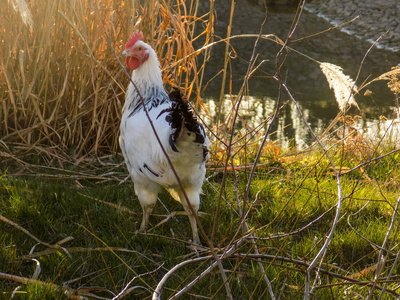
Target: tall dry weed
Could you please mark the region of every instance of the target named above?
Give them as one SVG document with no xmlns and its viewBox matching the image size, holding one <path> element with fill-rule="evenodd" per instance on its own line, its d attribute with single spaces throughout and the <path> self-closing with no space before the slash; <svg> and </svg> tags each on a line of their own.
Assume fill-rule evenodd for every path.
<svg viewBox="0 0 400 300">
<path fill-rule="evenodd" d="M 98 0 L 94 1 L 70 1 L 62 0 L 25 2 L 21 0 L 9 2 L 0 7 L 0 31 L 2 35 L 0 55 L 0 99 L 0 139 L 18 152 L 37 151 L 48 159 L 72 157 L 78 158 L 88 155 L 102 155 L 116 152 L 120 112 L 128 79 L 114 54 L 122 52 L 122 47 L 134 28 L 142 30 L 145 34 L 146 41 L 153 45 L 162 59 L 165 81 L 173 85 L 181 85 L 189 97 L 200 96 L 200 87 L 198 76 L 203 67 L 202 62 L 196 61 L 192 42 L 198 38 L 195 34 L 197 23 L 206 24 L 205 29 L 200 31 L 199 35 L 204 35 L 203 41 L 208 42 L 212 37 L 212 17 L 202 18 L 197 16 L 198 1 L 141 1 L 127 2 Z M 33 20 L 27 22 L 27 9 Z"/>
</svg>

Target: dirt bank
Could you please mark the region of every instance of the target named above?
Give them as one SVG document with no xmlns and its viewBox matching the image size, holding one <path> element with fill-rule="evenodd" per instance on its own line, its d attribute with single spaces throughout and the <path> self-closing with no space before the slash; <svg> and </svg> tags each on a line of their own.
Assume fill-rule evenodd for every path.
<svg viewBox="0 0 400 300">
<path fill-rule="evenodd" d="M 306 5 L 307 10 L 327 20 L 332 24 L 337 25 L 350 20 L 356 16 L 360 15 L 359 19 L 344 27 L 343 30 L 351 34 L 355 35 L 361 39 L 373 42 L 377 40 L 381 35 L 388 31 L 378 42 L 378 47 L 389 49 L 392 51 L 400 51 L 400 0 L 366 0 L 362 1 L 352 0 L 310 0 Z"/>
</svg>

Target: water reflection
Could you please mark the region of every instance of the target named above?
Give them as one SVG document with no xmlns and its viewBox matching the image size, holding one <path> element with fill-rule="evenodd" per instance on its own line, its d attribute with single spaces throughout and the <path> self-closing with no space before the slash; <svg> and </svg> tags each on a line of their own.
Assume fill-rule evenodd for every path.
<svg viewBox="0 0 400 300">
<path fill-rule="evenodd" d="M 380 141 L 385 145 L 396 146 L 396 147 L 400 145 L 400 123 L 398 119 L 386 120 L 367 120 L 359 119 L 353 126 L 357 129 L 360 134 L 362 134 L 364 139 L 368 139 L 373 145 Z"/>
<path fill-rule="evenodd" d="M 267 129 L 270 124 L 275 109 L 276 103 L 275 99 L 268 97 L 261 97 L 245 96 L 242 100 L 241 104 L 238 110 L 238 116 L 235 128 L 235 132 L 243 131 L 241 132 L 256 132 L 261 136 L 265 135 Z M 294 146 L 301 148 L 307 147 L 310 135 L 300 116 L 300 115 L 293 103 L 285 103 L 279 114 L 278 118 L 272 127 L 271 133 L 268 140 L 276 141 L 281 147 L 288 148 Z M 226 95 L 220 105 L 218 100 L 211 98 L 205 100 L 205 105 L 211 118 L 208 119 L 208 125 L 219 124 L 223 124 L 227 126 L 221 126 L 222 130 L 226 129 L 232 123 L 238 100 L 236 95 Z M 302 112 L 307 119 L 309 116 L 309 109 L 302 107 Z M 313 131 L 317 128 L 313 125 Z M 321 124 L 317 122 L 317 127 Z"/>
<path fill-rule="evenodd" d="M 328 135 L 324 135 L 323 142 L 328 143 L 334 141 L 340 141 L 343 137 L 343 127 L 345 128 L 346 136 L 361 139 L 371 145 L 376 145 L 380 142 L 393 146 L 400 145 L 400 123 L 398 119 L 389 120 L 385 118 L 374 120 L 357 117 L 351 117 L 350 115 L 345 118 L 339 118 L 339 121 L 333 126 Z M 272 125 L 272 129 L 268 138 L 269 141 L 273 141 L 282 148 L 287 149 L 295 147 L 300 150 L 304 149 L 315 142 L 296 107 L 293 102 L 286 102 L 281 110 L 277 119 Z M 243 136 L 246 132 L 257 132 L 257 137 L 264 136 L 269 125 L 275 109 L 276 104 L 276 100 L 269 97 L 263 97 L 245 96 L 242 100 L 241 104 L 238 110 L 238 116 L 235 127 L 235 133 L 239 133 L 238 139 Z M 209 115 L 205 120 L 211 127 L 217 125 L 219 129 L 214 128 L 215 131 L 222 131 L 224 135 L 229 133 L 230 124 L 232 123 L 238 100 L 237 95 L 226 95 L 220 104 L 218 100 L 211 98 L 205 100 L 205 105 Z M 312 129 L 319 138 L 329 126 L 322 118 L 314 118 L 310 123 L 310 109 L 299 104 L 302 113 Z"/>
<path fill-rule="evenodd" d="M 333 63 L 344 68 L 344 73 L 355 80 L 363 59 L 362 67 L 357 82 L 358 86 L 367 79 L 375 78 L 399 63 L 399 53 L 373 48 L 363 61 L 364 56 L 372 44 L 338 30 L 332 30 L 322 35 L 300 41 L 290 45 L 295 49 L 319 61 Z M 288 86 L 295 96 L 314 131 L 321 132 L 326 129 L 339 112 L 333 92 L 329 88 L 326 78 L 321 72 L 319 65 L 293 52 L 287 52 L 281 71 Z M 258 64 L 261 60 L 265 61 L 250 79 L 248 88 L 252 96 L 248 97 L 239 110 L 244 119 L 249 118 L 251 124 L 261 124 L 272 112 L 278 92 L 277 83 L 270 77 L 276 72 L 275 57 L 281 46 L 262 39 L 257 46 Z M 395 116 L 392 112 L 394 102 L 394 96 L 387 87 L 386 82 L 381 81 L 371 84 L 372 96 L 356 95 L 356 100 L 362 112 L 351 111 L 352 115 L 359 114 L 364 118 L 358 122 L 362 133 L 372 135 L 373 128 L 384 128 L 379 119 L 380 115 L 384 115 L 389 119 Z M 301 120 L 295 108 L 289 102 L 280 114 L 280 118 L 274 126 L 275 133 L 270 139 L 278 139 L 284 146 L 295 145 L 305 147 L 310 143 L 311 137 Z M 237 1 L 232 28 L 232 35 L 258 33 L 265 16 L 263 1 Z M 213 47 L 204 74 L 206 83 L 213 77 L 213 81 L 207 88 L 202 96 L 209 99 L 207 104 L 215 117 L 218 110 L 217 100 L 221 90 L 222 76 L 215 76 L 223 69 L 225 45 L 221 43 Z M 238 94 L 248 67 L 248 61 L 252 54 L 255 39 L 232 39 L 231 44 L 235 51 L 236 59 L 231 59 L 228 74 L 232 79 L 232 93 Z M 298 4 L 291 6 L 269 6 L 267 20 L 263 29 L 264 34 L 274 34 L 284 40 L 293 22 Z M 313 13 L 304 12 L 292 40 L 315 34 L 332 27 L 327 21 Z M 218 18 L 215 28 L 216 36 L 225 37 L 229 18 L 231 1 L 215 1 L 215 8 Z M 222 105 L 225 118 L 231 114 L 232 100 L 227 95 Z M 206 0 L 199 5 L 202 12 L 207 13 L 209 8 Z M 241 120 L 237 126 L 243 126 Z M 376 121 L 366 121 L 374 118 Z M 202 47 L 200 41 L 198 47 Z"/>
</svg>

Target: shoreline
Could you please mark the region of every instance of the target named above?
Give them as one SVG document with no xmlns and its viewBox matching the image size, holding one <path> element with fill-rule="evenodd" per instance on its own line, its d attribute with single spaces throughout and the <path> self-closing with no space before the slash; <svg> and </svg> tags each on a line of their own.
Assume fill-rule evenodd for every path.
<svg viewBox="0 0 400 300">
<path fill-rule="evenodd" d="M 306 4 L 305 10 L 327 21 L 334 26 L 336 26 L 348 21 L 359 15 L 360 17 L 352 23 L 340 28 L 341 31 L 372 44 L 376 42 L 377 48 L 388 50 L 392 52 L 400 52 L 400 1 L 392 0 L 388 0 L 383 3 L 368 1 L 355 3 L 353 0 L 332 0 L 328 1 L 324 0 L 315 0 Z"/>
</svg>

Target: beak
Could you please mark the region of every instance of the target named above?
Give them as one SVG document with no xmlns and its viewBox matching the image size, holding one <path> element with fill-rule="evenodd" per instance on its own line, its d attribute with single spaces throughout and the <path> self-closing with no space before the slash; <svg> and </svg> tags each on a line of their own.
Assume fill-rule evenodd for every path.
<svg viewBox="0 0 400 300">
<path fill-rule="evenodd" d="M 132 55 L 130 51 L 126 49 L 122 52 L 122 56 L 131 56 Z"/>
</svg>

